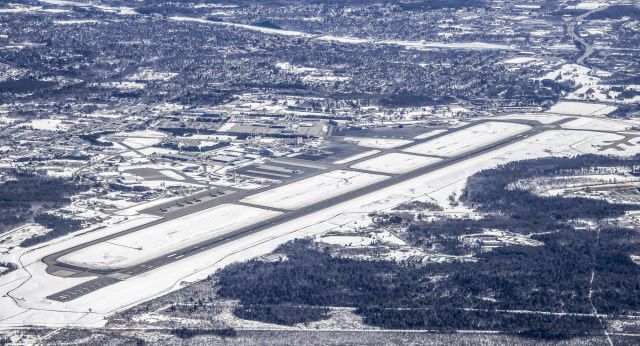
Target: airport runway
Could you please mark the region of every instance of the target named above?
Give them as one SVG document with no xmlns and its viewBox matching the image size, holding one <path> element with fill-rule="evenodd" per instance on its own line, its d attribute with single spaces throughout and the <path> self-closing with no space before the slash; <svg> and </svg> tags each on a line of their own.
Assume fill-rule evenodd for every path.
<svg viewBox="0 0 640 346">
<path fill-rule="evenodd" d="M 248 191 L 236 191 L 211 199 L 201 205 L 197 204 L 191 207 L 181 209 L 174 213 L 166 214 L 165 218 L 104 237 L 46 256 L 42 260 L 47 266 L 47 272 L 51 274 L 60 273 L 67 273 L 63 276 L 98 276 L 97 278 L 56 293 L 46 298 L 58 301 L 69 301 L 116 282 L 148 271 L 255 233 L 365 195 L 444 168 L 471 158 L 497 149 L 556 128 L 563 123 L 574 119 L 568 118 L 546 126 L 534 121 L 503 121 L 515 123 L 523 123 L 533 126 L 530 130 L 483 147 L 475 149 L 458 156 L 447 158 L 433 164 L 425 166 L 403 174 L 390 175 L 388 179 L 291 211 L 275 217 L 199 243 L 137 265 L 122 269 L 106 270 L 99 270 L 78 267 L 57 261 L 60 257 L 77 250 L 129 233 L 133 232 L 192 213 L 224 203 L 236 203 L 250 205 L 239 201 L 244 197 L 273 188 L 284 186 L 279 184 L 263 189 Z M 418 141 L 391 150 L 383 150 L 378 154 L 340 165 L 329 165 L 331 170 L 336 169 L 352 169 L 347 167 L 353 164 L 392 152 L 398 152 L 404 148 L 437 138 L 465 128 L 485 122 L 499 120 L 483 120 L 445 132 L 433 137 Z M 291 181 L 295 181 L 326 172 L 329 170 L 318 170 Z"/>
</svg>

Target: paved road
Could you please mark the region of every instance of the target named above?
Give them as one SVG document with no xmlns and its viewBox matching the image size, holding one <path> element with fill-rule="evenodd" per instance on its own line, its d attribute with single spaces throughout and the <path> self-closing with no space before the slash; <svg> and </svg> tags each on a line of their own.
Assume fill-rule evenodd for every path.
<svg viewBox="0 0 640 346">
<path fill-rule="evenodd" d="M 567 32 L 575 42 L 579 43 L 583 49 L 583 53 L 577 58 L 576 63 L 582 65 L 587 66 L 584 61 L 593 54 L 594 50 L 593 46 L 589 43 L 577 33 L 577 26 L 587 17 L 592 14 L 606 9 L 616 4 L 607 4 L 609 5 L 602 6 L 584 13 L 572 19 L 567 25 Z"/>
<path fill-rule="evenodd" d="M 387 179 L 335 197 L 327 199 L 281 215 L 196 244 L 170 254 L 162 256 L 128 268 L 109 270 L 99 270 L 74 266 L 58 261 L 60 257 L 71 252 L 129 233 L 133 232 L 185 215 L 188 211 L 193 212 L 211 207 L 208 202 L 206 206 L 195 206 L 187 211 L 183 211 L 167 218 L 88 242 L 44 257 L 42 261 L 48 265 L 47 272 L 52 273 L 62 270 L 68 273 L 73 271 L 75 276 L 99 276 L 98 278 L 62 291 L 47 298 L 60 301 L 69 301 L 95 290 L 129 277 L 140 274 L 181 259 L 216 247 L 238 239 L 333 206 L 376 191 L 447 167 L 471 158 L 475 157 L 555 128 L 559 125 L 573 119 L 567 118 L 551 125 L 542 125 L 536 122 L 525 122 L 533 126 L 530 130 L 495 143 L 412 171 L 405 174 L 394 175 Z M 258 191 L 244 191 L 231 194 L 227 197 L 216 200 L 216 204 L 237 201 L 246 195 L 255 193 Z M 496 120 L 484 120 L 454 130 L 456 131 L 479 123 Z M 426 141 L 445 135 L 451 131 L 426 139 Z M 372 159 L 371 156 L 360 160 Z M 385 151 L 375 156 L 384 155 Z M 351 165 L 359 161 L 347 163 Z M 108 276 L 109 280 L 101 279 Z M 405 146 L 415 145 L 415 142 Z"/>
</svg>

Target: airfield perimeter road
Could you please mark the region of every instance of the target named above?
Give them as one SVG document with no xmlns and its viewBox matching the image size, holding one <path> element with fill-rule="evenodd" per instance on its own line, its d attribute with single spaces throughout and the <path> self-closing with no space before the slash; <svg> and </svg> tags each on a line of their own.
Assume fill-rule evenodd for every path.
<svg viewBox="0 0 640 346">
<path fill-rule="evenodd" d="M 338 196 L 333 197 L 295 210 L 288 211 L 278 216 L 199 243 L 128 268 L 108 270 L 99 270 L 74 266 L 58 261 L 60 257 L 78 250 L 122 235 L 140 230 L 184 215 L 186 211 L 140 226 L 87 242 L 47 256 L 41 260 L 47 265 L 47 272 L 54 275 L 58 273 L 66 273 L 62 276 L 99 276 L 97 278 L 51 295 L 46 298 L 58 301 L 69 301 L 116 282 L 148 271 L 241 238 L 350 200 L 399 183 L 442 169 L 446 167 L 483 154 L 553 129 L 574 118 L 567 118 L 551 124 L 543 125 L 534 121 L 505 121 L 510 122 L 525 123 L 533 127 L 529 130 L 483 147 L 475 149 L 460 155 L 444 159 L 436 163 L 419 168 L 404 174 L 392 175 L 387 179 Z M 209 201 L 218 203 L 245 203 L 237 202 L 247 194 L 253 194 L 267 189 L 256 191 L 232 193 L 222 198 Z M 438 135 L 425 140 L 425 142 L 480 123 L 497 120 L 482 120 Z M 190 213 L 211 207 L 210 202 L 205 206 L 188 208 Z M 416 144 L 415 142 L 392 150 L 397 151 Z M 348 163 L 350 165 L 372 157 L 362 159 Z M 376 156 L 382 155 L 391 151 L 384 151 Z M 333 166 L 332 169 L 341 168 Z"/>
</svg>

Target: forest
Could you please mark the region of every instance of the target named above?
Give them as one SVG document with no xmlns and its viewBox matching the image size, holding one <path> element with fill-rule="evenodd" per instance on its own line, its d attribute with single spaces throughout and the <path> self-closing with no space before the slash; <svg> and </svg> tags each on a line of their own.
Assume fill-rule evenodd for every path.
<svg viewBox="0 0 640 346">
<path fill-rule="evenodd" d="M 516 162 L 478 173 L 469 180 L 463 199 L 488 214 L 482 220 L 444 220 L 429 223 L 417 220 L 415 224 L 402 217 L 384 219 L 388 222 L 408 222 L 407 240 L 417 246 L 425 246 L 432 238 L 453 239 L 458 235 L 493 228 L 528 234 L 544 246 L 508 246 L 477 254 L 474 261 L 456 261 L 448 263 L 401 263 L 333 257 L 328 251 L 310 240 L 298 240 L 282 245 L 276 252 L 286 254 L 288 259 L 280 262 L 251 261 L 228 266 L 211 278 L 212 286 L 221 296 L 241 301 L 235 313 L 240 317 L 273 323 L 292 324 L 327 318 L 326 307 L 353 307 L 368 325 L 394 329 L 469 330 L 497 330 L 530 337 L 558 339 L 602 334 L 602 327 L 592 314 L 594 306 L 599 312 L 619 316 L 640 310 L 640 268 L 630 259 L 630 255 L 640 253 L 640 234 L 635 230 L 604 225 L 596 230 L 573 229 L 568 220 L 582 217 L 603 218 L 619 215 L 632 206 L 582 198 L 539 197 L 527 191 L 506 190 L 508 183 L 526 177 L 560 175 L 596 167 L 634 166 L 638 158 L 624 159 L 590 156 L 571 159 L 541 159 Z M 283 318 L 288 312 L 293 319 Z"/>
<path fill-rule="evenodd" d="M 24 240 L 20 244 L 21 247 L 28 247 L 67 235 L 82 228 L 82 223 L 80 220 L 68 218 L 51 214 L 41 213 L 34 216 L 34 222 L 43 225 L 50 230 L 46 233 L 33 236 Z"/>
<path fill-rule="evenodd" d="M 70 203 L 72 195 L 88 190 L 89 186 L 77 184 L 69 179 L 51 177 L 44 174 L 14 170 L 4 172 L 7 178 L 0 185 L 0 233 L 29 222 L 45 222 L 44 226 L 55 228 L 58 221 L 66 224 L 58 226 L 66 229 L 68 222 L 62 218 L 54 218 L 45 214 L 49 210 L 60 208 Z"/>
</svg>

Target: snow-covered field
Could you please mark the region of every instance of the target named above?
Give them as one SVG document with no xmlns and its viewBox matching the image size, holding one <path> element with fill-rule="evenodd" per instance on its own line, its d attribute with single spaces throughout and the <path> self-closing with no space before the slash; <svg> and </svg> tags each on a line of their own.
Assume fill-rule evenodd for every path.
<svg viewBox="0 0 640 346">
<path fill-rule="evenodd" d="M 343 194 L 388 178 L 388 176 L 372 174 L 343 170 L 335 170 L 330 172 L 325 173 L 252 195 L 243 199 L 243 202 L 269 207 L 287 209 L 293 210 Z"/>
<path fill-rule="evenodd" d="M 124 132 L 115 133 L 111 137 L 119 137 L 123 138 L 122 143 L 132 148 L 137 149 L 151 146 L 160 142 L 164 138 L 166 137 L 166 134 L 157 131 L 147 130 L 142 131 Z"/>
<path fill-rule="evenodd" d="M 389 138 L 380 138 L 358 137 L 345 137 L 344 139 L 345 141 L 355 143 L 360 146 L 365 147 L 380 149 L 390 149 L 398 147 L 412 143 L 413 141 L 409 140 Z"/>
<path fill-rule="evenodd" d="M 593 103 L 579 102 L 564 101 L 558 103 L 550 108 L 547 112 L 552 113 L 569 115 L 588 116 L 603 116 L 615 111 L 617 107 L 604 104 Z"/>
<path fill-rule="evenodd" d="M 632 125 L 626 122 L 618 121 L 611 119 L 587 118 L 578 118 L 578 119 L 567 122 L 561 125 L 562 128 L 571 129 L 598 130 L 605 129 L 609 131 L 623 131 L 631 129 Z"/>
<path fill-rule="evenodd" d="M 530 126 L 521 124 L 502 122 L 485 122 L 429 141 L 406 148 L 403 151 L 411 153 L 440 156 L 455 156 L 488 145 L 529 130 Z"/>
<path fill-rule="evenodd" d="M 508 64 L 519 65 L 528 64 L 541 61 L 537 58 L 531 57 L 515 57 L 503 61 L 503 63 Z"/>
<path fill-rule="evenodd" d="M 63 130 L 67 128 L 67 127 L 63 125 L 61 120 L 57 119 L 36 119 L 31 121 L 25 126 L 29 126 L 36 130 L 43 130 L 50 131 Z"/>
<path fill-rule="evenodd" d="M 334 164 L 345 164 L 351 162 L 374 155 L 380 152 L 379 150 L 370 150 L 354 155 L 350 156 L 340 160 L 334 161 Z"/>
<path fill-rule="evenodd" d="M 575 5 L 567 6 L 566 9 L 571 10 L 591 10 L 607 5 L 607 2 L 595 1 L 585 1 L 579 3 Z"/>
<path fill-rule="evenodd" d="M 96 269 L 110 269 L 123 268 L 139 264 L 151 259 L 165 255 L 169 255 L 173 252 L 198 243 L 250 225 L 278 215 L 279 212 L 247 206 L 231 204 L 222 204 L 222 205 L 178 218 L 103 242 L 66 255 L 60 258 L 60 262 Z"/>
<path fill-rule="evenodd" d="M 420 140 L 429 138 L 437 135 L 447 131 L 447 129 L 436 129 L 438 130 L 434 130 L 415 136 L 414 139 L 416 140 Z"/>
<path fill-rule="evenodd" d="M 0 234 L 0 255 L 7 253 L 20 244 L 24 240 L 33 237 L 33 236 L 45 233 L 47 230 L 46 228 L 38 224 L 31 223 L 16 228 L 10 231 Z"/>
<path fill-rule="evenodd" d="M 421 167 L 441 161 L 439 158 L 420 156 L 400 153 L 390 153 L 357 163 L 351 166 L 351 168 L 369 171 L 382 173 L 397 174 L 406 173 Z"/>
<path fill-rule="evenodd" d="M 506 115 L 502 116 L 492 117 L 492 119 L 508 120 L 531 120 L 536 121 L 542 124 L 549 124 L 560 121 L 564 119 L 568 118 L 568 116 L 559 115 L 555 114 L 541 113 L 528 113 L 524 114 L 514 114 Z"/>
<path fill-rule="evenodd" d="M 557 69 L 546 74 L 538 79 L 548 79 L 560 82 L 571 83 L 576 86 L 575 90 L 566 93 L 564 98 L 574 100 L 584 100 L 602 102 L 611 102 L 627 104 L 632 104 L 640 101 L 640 96 L 621 99 L 617 98 L 621 91 L 612 90 L 612 87 L 621 87 L 633 89 L 633 85 L 614 85 L 602 81 L 602 76 L 611 76 L 610 72 L 602 70 L 593 70 L 588 67 L 576 64 L 564 64 Z"/>
</svg>

